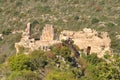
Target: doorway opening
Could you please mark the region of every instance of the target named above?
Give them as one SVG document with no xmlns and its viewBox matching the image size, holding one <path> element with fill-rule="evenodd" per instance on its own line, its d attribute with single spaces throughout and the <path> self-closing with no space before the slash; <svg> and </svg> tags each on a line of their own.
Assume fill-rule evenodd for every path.
<svg viewBox="0 0 120 80">
<path fill-rule="evenodd" d="M 87 55 L 89 55 L 91 50 L 91 46 L 88 46 L 87 49 Z"/>
</svg>

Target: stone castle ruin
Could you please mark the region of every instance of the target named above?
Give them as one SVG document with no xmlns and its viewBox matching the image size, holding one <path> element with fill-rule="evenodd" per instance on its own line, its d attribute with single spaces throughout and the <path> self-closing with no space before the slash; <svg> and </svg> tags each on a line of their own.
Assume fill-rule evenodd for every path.
<svg viewBox="0 0 120 80">
<path fill-rule="evenodd" d="M 65 30 L 61 32 L 60 36 L 60 40 L 64 39 L 65 40 L 69 38 L 70 38 L 74 41 L 74 45 L 75 43 L 79 48 L 80 49 L 88 54 L 95 53 L 97 53 L 99 57 L 103 56 L 105 52 L 110 52 L 110 43 L 111 41 L 109 37 L 108 38 L 108 33 L 107 32 L 103 32 L 99 33 L 97 31 L 89 29 L 90 28 L 84 28 L 83 31 L 76 31 L 78 32 L 74 31 L 69 31 Z"/>
<path fill-rule="evenodd" d="M 29 49 L 31 51 L 39 49 L 44 50 L 44 51 L 49 50 L 49 47 L 54 44 L 59 43 L 60 43 L 60 41 L 54 40 L 53 41 L 54 35 L 54 30 L 52 25 L 48 25 L 48 24 L 43 28 L 41 38 L 40 36 L 40 40 L 35 40 L 35 39 L 30 37 L 31 33 L 31 27 L 29 22 L 27 25 L 27 27 L 23 33 L 22 32 L 22 37 L 20 41 L 21 42 L 15 43 L 16 53 L 19 53 L 19 48 L 22 47 Z"/>
<path fill-rule="evenodd" d="M 75 45 L 77 45 L 80 49 L 81 50 L 82 50 L 88 54 L 95 53 L 97 53 L 100 57 L 104 55 L 105 52 L 110 52 L 110 43 L 111 41 L 109 37 L 108 38 L 108 34 L 107 32 L 103 32 L 99 33 L 97 31 L 89 29 L 90 28 L 84 28 L 83 31 L 72 31 L 66 30 L 62 31 L 59 37 L 59 40 L 54 40 L 54 29 L 52 25 L 47 25 L 49 24 L 45 25 L 45 26 L 42 31 L 42 35 L 40 36 L 40 40 L 35 40 L 35 39 L 30 37 L 31 33 L 31 27 L 29 22 L 27 25 L 27 27 L 23 33 L 22 32 L 22 37 L 20 41 L 21 42 L 15 43 L 16 52 L 18 53 L 19 51 L 19 47 L 21 46 L 25 48 L 30 49 L 31 51 L 39 49 L 46 51 L 46 50 L 50 50 L 49 47 L 54 44 L 59 43 L 61 43 L 61 40 L 65 40 L 69 39 L 69 38 L 73 40 Z"/>
<path fill-rule="evenodd" d="M 48 25 L 47 23 L 46 27 L 43 28 L 45 29 L 43 29 L 41 37 L 40 36 L 41 41 L 50 41 L 48 40 L 52 41 L 54 37 L 54 30 L 52 25 Z"/>
</svg>

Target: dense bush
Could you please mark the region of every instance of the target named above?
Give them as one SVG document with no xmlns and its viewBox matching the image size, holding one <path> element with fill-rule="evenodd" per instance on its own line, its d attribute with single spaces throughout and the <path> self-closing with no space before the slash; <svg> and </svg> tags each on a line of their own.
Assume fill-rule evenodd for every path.
<svg viewBox="0 0 120 80">
<path fill-rule="evenodd" d="M 49 72 L 46 77 L 45 80 L 77 80 L 74 76 L 74 74 L 70 71 L 63 71 L 57 70 L 53 70 Z"/>
<path fill-rule="evenodd" d="M 8 60 L 8 64 L 11 70 L 15 71 L 26 70 L 31 70 L 32 69 L 32 65 L 31 64 L 30 59 L 27 55 L 23 54 L 17 54 L 19 55 L 15 55 L 9 58 Z"/>
<path fill-rule="evenodd" d="M 99 22 L 99 19 L 95 18 L 93 18 L 91 22 L 93 24 L 94 24 Z"/>
<path fill-rule="evenodd" d="M 90 62 L 90 63 L 91 64 L 87 65 L 85 73 L 86 75 L 81 78 L 83 80 L 90 80 L 88 79 L 97 80 L 102 80 L 100 79 L 105 80 L 119 80 L 120 76 L 120 70 L 119 72 L 120 66 L 119 68 L 120 62 L 119 64 L 120 59 L 119 55 L 115 55 L 108 57 L 107 60 L 108 61 L 110 61 L 110 63 L 106 62 L 107 61 L 102 60 L 103 61 L 99 63 L 99 61 L 95 66 L 94 64 Z"/>
<path fill-rule="evenodd" d="M 14 72 L 6 79 L 9 80 L 42 80 L 40 76 L 38 74 L 31 71 L 27 71 L 26 70 L 22 71 L 18 71 L 20 72 L 16 71 Z"/>
<path fill-rule="evenodd" d="M 108 56 L 104 58 L 106 58 L 105 60 L 103 59 L 98 58 L 96 54 L 86 55 L 81 56 L 80 58 L 76 58 L 77 64 L 80 66 L 78 67 L 70 65 L 76 63 L 73 61 L 70 61 L 70 59 L 72 60 L 73 58 L 73 57 L 71 58 L 71 56 L 67 54 L 65 54 L 69 52 L 69 50 L 67 50 L 67 47 L 63 46 L 57 44 L 56 46 L 60 48 L 59 50 L 61 54 L 59 54 L 59 57 L 56 57 L 58 54 L 54 52 L 44 52 L 40 50 L 36 50 L 31 53 L 32 54 L 27 55 L 21 54 L 15 55 L 9 58 L 8 61 L 8 65 L 12 71 L 11 74 L 8 75 L 8 80 L 14 80 L 18 79 L 23 80 L 42 80 L 43 78 L 46 80 L 90 80 L 88 79 L 97 80 L 108 80 L 112 79 L 119 80 L 120 76 L 120 70 L 119 72 L 120 66 L 120 59 L 119 55 L 115 55 L 108 57 Z M 110 62 L 108 63 L 107 61 L 106 63 L 106 59 Z M 68 59 L 69 57 L 69 61 Z M 60 66 L 57 66 L 58 65 Z"/>
<path fill-rule="evenodd" d="M 36 70 L 44 68 L 48 63 L 44 52 L 40 50 L 36 50 L 34 51 L 29 55 L 31 63 L 33 66 L 32 70 Z"/>
<path fill-rule="evenodd" d="M 2 34 L 5 35 L 9 35 L 11 33 L 11 29 L 7 29 L 3 31 Z"/>
<path fill-rule="evenodd" d="M 96 56 L 98 55 L 94 53 L 85 57 L 88 62 L 94 65 L 98 64 L 98 63 L 102 62 L 102 59 L 101 59 Z"/>
</svg>

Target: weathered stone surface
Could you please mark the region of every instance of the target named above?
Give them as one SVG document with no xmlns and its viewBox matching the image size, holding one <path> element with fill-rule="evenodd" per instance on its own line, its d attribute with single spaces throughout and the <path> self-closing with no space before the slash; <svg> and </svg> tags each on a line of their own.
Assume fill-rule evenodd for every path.
<svg viewBox="0 0 120 80">
<path fill-rule="evenodd" d="M 41 41 L 44 41 L 53 40 L 54 36 L 54 30 L 52 25 L 48 25 L 48 23 L 44 28 L 42 32 L 42 34 L 40 38 Z"/>
<path fill-rule="evenodd" d="M 40 40 L 35 41 L 35 39 L 34 38 L 30 38 L 31 31 L 30 22 L 29 24 L 28 22 L 27 27 L 24 32 L 23 31 L 22 37 L 20 41 L 21 42 L 15 43 L 16 53 L 19 53 L 19 47 L 21 46 L 26 48 L 30 50 L 29 51 L 37 50 L 38 49 L 45 50 L 49 50 L 49 47 L 54 44 L 57 43 L 61 42 L 59 41 L 53 40 L 54 36 L 54 30 L 52 25 L 46 25 L 43 30 L 42 33 L 42 37 L 41 35 Z"/>
<path fill-rule="evenodd" d="M 24 32 L 23 31 L 22 38 L 24 38 L 29 39 L 30 37 L 31 31 L 31 27 L 29 22 L 27 25 L 27 27 Z"/>
<path fill-rule="evenodd" d="M 72 31 L 65 31 L 67 30 L 62 31 L 60 36 L 60 40 L 65 39 L 72 38 L 74 42 L 74 44 L 76 44 L 80 49 L 85 51 L 86 53 L 87 48 L 90 47 L 91 51 L 90 49 L 90 54 L 93 53 L 97 53 L 99 57 L 102 57 L 105 52 L 108 51 L 110 52 L 110 43 L 111 41 L 109 37 L 108 38 L 108 33 L 107 32 L 103 32 L 99 33 L 97 31 L 85 28 L 85 29 L 82 30 L 84 31 L 76 31 L 78 32 Z"/>
<path fill-rule="evenodd" d="M 99 57 L 102 57 L 106 51 L 110 52 L 110 43 L 111 41 L 109 37 L 108 38 L 108 34 L 107 32 L 103 32 L 99 33 L 95 30 L 92 30 L 88 28 L 83 29 L 83 31 L 72 31 L 66 30 L 62 31 L 60 35 L 59 40 L 53 40 L 54 36 L 54 29 L 52 25 L 47 25 L 43 28 L 41 38 L 40 36 L 40 40 L 35 41 L 35 39 L 34 38 L 30 38 L 31 31 L 30 22 L 29 24 L 28 22 L 27 27 L 23 33 L 20 42 L 16 43 L 15 44 L 16 51 L 18 54 L 19 50 L 19 46 L 22 46 L 28 49 L 30 49 L 30 51 L 32 51 L 38 49 L 45 50 L 43 51 L 49 50 L 49 47 L 54 44 L 58 43 L 62 43 L 61 42 L 62 39 L 66 40 L 70 38 L 74 41 L 74 45 L 75 43 L 82 51 L 83 49 L 85 53 L 90 52 L 90 54 L 93 53 L 97 53 Z M 90 51 L 87 50 L 89 49 Z"/>
</svg>

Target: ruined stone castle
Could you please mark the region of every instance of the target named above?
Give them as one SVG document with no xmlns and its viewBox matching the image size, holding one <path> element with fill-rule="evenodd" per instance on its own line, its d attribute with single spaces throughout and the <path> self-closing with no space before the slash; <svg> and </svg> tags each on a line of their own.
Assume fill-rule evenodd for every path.
<svg viewBox="0 0 120 80">
<path fill-rule="evenodd" d="M 74 45 L 75 43 L 79 48 L 80 49 L 84 51 L 85 52 L 87 52 L 88 48 L 90 51 L 89 53 L 91 54 L 92 53 L 97 53 L 98 56 L 101 57 L 103 56 L 105 52 L 110 52 L 110 43 L 111 41 L 109 37 L 107 32 L 102 32 L 98 33 L 96 30 L 92 30 L 88 28 L 84 28 L 83 31 L 71 31 L 65 30 L 61 32 L 60 36 L 60 40 L 64 39 L 65 40 L 69 38 L 70 38 L 74 41 Z"/>
<path fill-rule="evenodd" d="M 74 44 L 78 46 L 80 49 L 81 50 L 86 51 L 89 47 L 90 51 L 90 55 L 92 53 L 97 53 L 99 57 L 100 56 L 103 56 L 105 52 L 110 52 L 110 43 L 111 41 L 109 37 L 107 32 L 102 32 L 98 33 L 96 30 L 92 30 L 88 28 L 84 28 L 83 31 L 72 31 L 66 30 L 62 31 L 59 37 L 59 40 L 54 40 L 54 29 L 52 25 L 47 25 L 49 24 L 45 25 L 45 26 L 42 31 L 42 35 L 40 36 L 40 40 L 35 40 L 34 38 L 30 38 L 31 31 L 31 27 L 29 22 L 27 25 L 27 27 L 23 33 L 22 32 L 22 37 L 20 41 L 21 42 L 15 43 L 16 52 L 18 53 L 19 51 L 19 47 L 21 46 L 26 48 L 32 51 L 35 50 L 40 49 L 45 51 L 50 49 L 48 48 L 54 44 L 59 43 L 61 43 L 61 40 L 65 40 L 69 38 L 71 38 L 74 42 Z"/>
<path fill-rule="evenodd" d="M 59 42 L 61 41 L 53 40 L 54 36 L 54 30 L 52 25 L 47 25 L 49 24 L 45 25 L 45 26 L 42 31 L 42 35 L 40 36 L 40 40 L 35 40 L 35 39 L 30 37 L 31 31 L 31 27 L 29 22 L 27 25 L 27 27 L 23 33 L 22 32 L 22 37 L 20 41 L 21 42 L 15 43 L 16 53 L 19 53 L 19 48 L 22 47 L 29 49 L 31 51 L 39 49 L 44 50 L 44 51 L 49 50 L 50 46 L 57 43 L 61 43 Z M 27 51 L 26 54 L 28 54 Z"/>
</svg>

